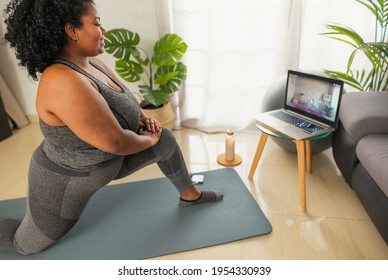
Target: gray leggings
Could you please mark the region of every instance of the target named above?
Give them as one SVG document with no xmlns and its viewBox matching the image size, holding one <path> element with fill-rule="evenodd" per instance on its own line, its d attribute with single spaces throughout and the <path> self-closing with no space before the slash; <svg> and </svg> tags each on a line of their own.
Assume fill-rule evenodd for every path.
<svg viewBox="0 0 388 280">
<path fill-rule="evenodd" d="M 157 163 L 161 170 L 180 192 L 187 190 L 192 184 L 180 149 L 172 133 L 164 128 L 159 142 L 153 147 L 139 153 L 118 158 L 108 166 L 89 172 L 78 172 L 63 168 L 50 161 L 40 147 L 35 151 L 31 161 L 29 173 L 29 184 L 26 214 L 22 222 L 9 219 L 0 221 L 0 250 L 16 251 L 26 255 L 39 252 L 50 246 L 62 237 L 73 227 L 80 217 L 86 205 L 93 194 L 113 180 L 124 177 L 152 163 Z"/>
</svg>

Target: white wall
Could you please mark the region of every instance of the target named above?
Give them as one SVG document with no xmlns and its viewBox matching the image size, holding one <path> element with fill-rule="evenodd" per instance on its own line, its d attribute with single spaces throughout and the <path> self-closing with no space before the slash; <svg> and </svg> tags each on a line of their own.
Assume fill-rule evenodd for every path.
<svg viewBox="0 0 388 280">
<path fill-rule="evenodd" d="M 141 36 L 141 45 L 150 50 L 158 36 L 154 0 L 94 0 L 101 17 L 101 23 L 107 30 L 122 27 L 127 28 L 140 34 Z M 35 100 L 37 88 L 37 83 L 27 76 L 27 72 L 19 67 L 13 51 L 8 45 L 0 44 L 0 73 L 6 82 L 24 111 L 28 115 L 36 115 Z M 99 57 L 111 67 L 114 68 L 114 59 L 108 54 L 104 54 Z M 5 27 L 3 14 L 1 11 L 0 30 L 0 37 L 2 43 L 5 31 Z M 0 10 L 3 11 L 9 0 L 0 0 Z M 134 87 L 128 84 L 128 87 L 132 88 Z"/>
</svg>

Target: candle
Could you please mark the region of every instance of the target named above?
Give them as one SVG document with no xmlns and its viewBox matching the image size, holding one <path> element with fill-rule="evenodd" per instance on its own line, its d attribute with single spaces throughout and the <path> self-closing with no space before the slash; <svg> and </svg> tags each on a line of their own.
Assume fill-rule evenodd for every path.
<svg viewBox="0 0 388 280">
<path fill-rule="evenodd" d="M 235 156 L 235 141 L 234 134 L 233 130 L 229 129 L 227 132 L 227 134 L 225 142 L 225 159 L 228 161 L 233 161 Z"/>
</svg>

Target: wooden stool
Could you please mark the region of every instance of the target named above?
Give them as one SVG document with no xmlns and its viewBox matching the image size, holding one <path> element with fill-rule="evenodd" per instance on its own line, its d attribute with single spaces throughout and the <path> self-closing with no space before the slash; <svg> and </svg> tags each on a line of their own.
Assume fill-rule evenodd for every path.
<svg viewBox="0 0 388 280">
<path fill-rule="evenodd" d="M 307 165 L 307 171 L 310 175 L 312 173 L 311 150 L 311 140 L 295 140 L 289 139 L 296 144 L 297 151 L 298 165 L 299 188 L 300 198 L 300 206 L 303 212 L 307 211 L 306 210 L 306 163 Z M 268 129 L 263 128 L 265 127 L 257 126 L 262 132 L 262 134 L 253 160 L 248 178 L 252 179 L 256 169 L 267 140 L 269 135 L 278 137 L 282 137 L 275 133 L 277 132 Z"/>
</svg>

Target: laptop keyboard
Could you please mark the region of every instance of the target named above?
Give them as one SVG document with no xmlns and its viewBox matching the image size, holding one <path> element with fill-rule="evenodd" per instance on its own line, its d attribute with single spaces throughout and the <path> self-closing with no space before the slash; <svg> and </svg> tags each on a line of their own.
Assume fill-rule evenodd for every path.
<svg viewBox="0 0 388 280">
<path fill-rule="evenodd" d="M 278 111 L 271 114 L 277 118 L 293 125 L 300 128 L 309 133 L 314 133 L 322 130 L 325 129 L 325 128 L 305 120 L 292 115 L 286 113 L 282 111 Z"/>
</svg>

